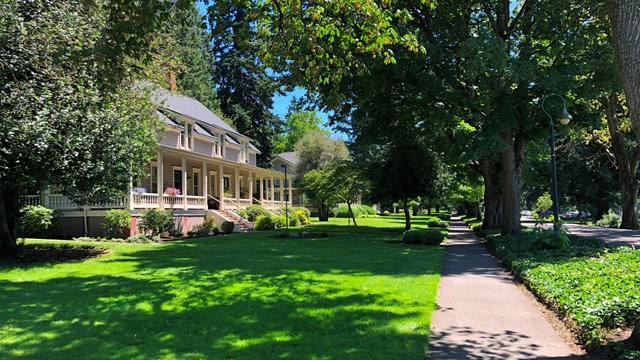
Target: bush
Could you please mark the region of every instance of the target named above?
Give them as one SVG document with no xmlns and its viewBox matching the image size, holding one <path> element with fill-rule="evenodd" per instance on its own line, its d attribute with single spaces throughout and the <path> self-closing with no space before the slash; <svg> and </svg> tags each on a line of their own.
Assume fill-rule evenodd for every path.
<svg viewBox="0 0 640 360">
<path fill-rule="evenodd" d="M 286 217 L 283 215 L 280 215 L 272 217 L 273 224 L 275 228 L 282 228 L 286 226 Z"/>
<path fill-rule="evenodd" d="M 248 220 L 249 216 L 248 212 L 244 209 L 240 209 L 236 211 L 236 214 L 243 218 L 243 219 Z"/>
<path fill-rule="evenodd" d="M 261 216 L 265 216 L 269 217 L 272 215 L 269 211 L 258 205 L 250 205 L 245 209 L 248 215 L 248 219 L 247 220 L 251 222 L 255 222 L 258 217 Z"/>
<path fill-rule="evenodd" d="M 445 236 L 439 231 L 432 230 L 416 229 L 412 229 L 404 232 L 403 235 L 403 242 L 406 244 L 418 244 L 431 245 L 436 246 L 441 244 L 445 240 Z"/>
<path fill-rule="evenodd" d="M 430 228 L 448 228 L 449 226 L 448 222 L 442 220 L 438 218 L 431 218 L 427 220 L 427 226 Z"/>
<path fill-rule="evenodd" d="M 371 206 L 367 205 L 360 205 L 359 207 L 362 213 L 369 215 L 376 215 L 376 212 Z"/>
<path fill-rule="evenodd" d="M 266 231 L 271 230 L 275 228 L 274 222 L 270 216 L 264 216 L 262 215 L 257 217 L 255 222 L 254 225 L 254 229 L 258 231 Z"/>
<path fill-rule="evenodd" d="M 391 213 L 387 210 L 386 210 L 381 214 L 384 216 L 389 216 L 390 214 Z"/>
<path fill-rule="evenodd" d="M 446 221 L 450 221 L 451 217 L 451 215 L 447 213 L 440 213 L 435 215 L 441 220 Z"/>
<path fill-rule="evenodd" d="M 295 207 L 293 208 L 297 214 L 298 211 L 303 211 L 306 218 L 309 219 L 311 217 L 311 213 L 309 209 L 305 207 Z"/>
<path fill-rule="evenodd" d="M 223 221 L 221 224 L 220 228 L 221 232 L 228 234 L 233 233 L 235 227 L 235 223 L 231 221 Z"/>
<path fill-rule="evenodd" d="M 203 237 L 215 235 L 219 235 L 219 231 L 215 224 L 215 217 L 206 217 L 203 224 L 194 226 L 192 230 L 188 231 L 187 234 L 190 237 Z"/>
<path fill-rule="evenodd" d="M 616 214 L 610 211 L 609 212 L 609 213 L 604 215 L 602 219 L 597 221 L 596 224 L 597 226 L 609 228 L 617 228 L 620 226 L 621 222 L 621 218 Z"/>
<path fill-rule="evenodd" d="M 54 210 L 46 208 L 42 206 L 35 206 L 31 205 L 24 207 L 20 210 L 19 233 L 21 237 L 32 237 L 43 236 L 52 224 Z"/>
<path fill-rule="evenodd" d="M 209 230 L 209 234 L 214 235 L 218 235 L 220 231 L 219 230 L 216 225 L 215 221 L 215 217 L 211 216 L 208 216 L 204 218 L 203 227 Z"/>
<path fill-rule="evenodd" d="M 130 227 L 131 223 L 131 215 L 127 210 L 117 209 L 108 210 L 106 214 L 106 222 L 103 224 L 106 236 L 111 238 L 115 238 L 122 237 L 123 233 Z"/>
<path fill-rule="evenodd" d="M 305 211 L 301 209 L 296 209 L 295 212 L 299 220 L 301 225 L 308 225 L 310 222 L 310 220 L 308 216 L 307 217 Z"/>
<path fill-rule="evenodd" d="M 150 239 L 143 234 L 138 234 L 133 236 L 132 236 L 125 239 L 124 242 L 131 243 L 146 243 L 155 242 L 159 241 L 159 237 L 152 237 L 152 239 Z M 105 240 L 108 241 L 112 241 L 113 239 L 109 240 Z"/>
<path fill-rule="evenodd" d="M 289 220 L 289 226 L 298 226 L 300 225 L 300 221 L 298 217 L 298 216 L 293 208 L 289 208 L 289 216 L 288 214 Z M 285 217 L 286 215 L 286 209 L 284 208 L 280 208 L 275 212 L 279 215 Z"/>
<path fill-rule="evenodd" d="M 342 218 L 346 218 L 350 217 L 347 206 L 342 206 L 338 208 L 337 209 L 335 213 L 335 217 Z M 363 213 L 363 212 L 359 206 L 352 206 L 351 209 L 355 218 L 360 217 Z"/>
<path fill-rule="evenodd" d="M 150 233 L 151 237 L 154 237 L 171 231 L 174 227 L 173 213 L 170 211 L 165 211 L 161 209 L 148 209 L 141 215 L 138 227 L 143 233 Z"/>
</svg>

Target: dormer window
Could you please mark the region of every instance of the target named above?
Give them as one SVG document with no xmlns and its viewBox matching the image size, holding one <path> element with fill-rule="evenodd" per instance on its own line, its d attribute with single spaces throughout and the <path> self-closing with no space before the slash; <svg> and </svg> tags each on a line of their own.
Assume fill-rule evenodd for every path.
<svg viewBox="0 0 640 360">
<path fill-rule="evenodd" d="M 213 150 L 213 156 L 218 156 L 218 157 L 222 156 L 222 151 L 221 136 L 219 133 L 215 133 L 213 143 L 214 141 Z"/>
<path fill-rule="evenodd" d="M 181 128 L 180 145 L 182 148 L 193 149 L 193 124 L 185 122 L 181 122 Z"/>
<path fill-rule="evenodd" d="M 248 162 L 248 143 L 243 141 L 241 145 L 241 150 L 239 156 L 239 162 Z"/>
</svg>

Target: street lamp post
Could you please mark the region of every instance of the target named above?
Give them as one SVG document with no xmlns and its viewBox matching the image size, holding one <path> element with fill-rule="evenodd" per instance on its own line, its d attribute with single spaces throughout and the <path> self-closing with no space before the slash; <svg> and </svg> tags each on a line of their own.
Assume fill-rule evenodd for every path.
<svg viewBox="0 0 640 360">
<path fill-rule="evenodd" d="M 289 236 L 289 223 L 288 202 L 288 190 L 287 192 L 288 188 L 287 172 L 287 168 L 285 164 L 281 165 L 284 170 L 285 177 L 284 180 L 283 188 L 285 188 L 284 194 L 285 198 L 285 207 L 286 225 L 286 229 L 287 239 Z"/>
<path fill-rule="evenodd" d="M 553 204 L 554 226 L 556 233 L 559 231 L 558 224 L 559 219 L 558 202 L 557 179 L 556 161 L 555 152 L 555 139 L 554 122 L 553 118 L 546 110 L 544 106 L 545 105 L 545 101 L 551 97 L 557 97 L 561 99 L 563 103 L 563 109 L 561 114 L 558 118 L 558 121 L 563 125 L 567 125 L 572 120 L 572 116 L 567 111 L 565 99 L 561 96 L 557 94 L 550 94 L 543 99 L 541 106 L 543 112 L 549 117 L 550 139 L 551 160 L 552 180 L 552 196 Z"/>
</svg>

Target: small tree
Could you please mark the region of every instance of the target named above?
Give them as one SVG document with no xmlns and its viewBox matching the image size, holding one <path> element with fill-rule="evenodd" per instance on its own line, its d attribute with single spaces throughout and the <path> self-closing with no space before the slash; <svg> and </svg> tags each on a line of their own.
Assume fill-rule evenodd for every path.
<svg viewBox="0 0 640 360">
<path fill-rule="evenodd" d="M 537 213 L 546 211 L 550 209 L 553 205 L 553 202 L 549 193 L 545 192 L 544 194 L 539 197 L 537 199 L 534 211 Z"/>
<path fill-rule="evenodd" d="M 367 184 L 367 182 L 361 169 L 351 160 L 337 161 L 333 174 L 332 182 L 337 202 L 342 202 L 346 203 L 350 215 L 353 220 L 354 226 L 357 226 L 356 218 L 351 206 L 360 199 L 363 191 Z"/>
<path fill-rule="evenodd" d="M 305 193 L 316 206 L 318 209 L 319 221 L 328 221 L 329 212 L 328 211 L 330 205 L 336 202 L 335 190 L 333 186 L 332 177 L 334 173 L 333 169 L 326 168 L 321 170 L 312 170 L 305 174 L 302 183 L 302 188 Z"/>
</svg>

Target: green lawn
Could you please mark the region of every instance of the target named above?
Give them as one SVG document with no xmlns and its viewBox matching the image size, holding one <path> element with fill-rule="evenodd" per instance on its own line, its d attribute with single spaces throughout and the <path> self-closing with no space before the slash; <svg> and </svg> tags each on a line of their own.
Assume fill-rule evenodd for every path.
<svg viewBox="0 0 640 360">
<path fill-rule="evenodd" d="M 361 226 L 357 228 L 342 226 L 344 218 L 326 224 L 309 226 L 304 230 L 329 232 L 330 237 L 311 239 L 278 239 L 277 232 L 241 234 L 160 244 L 98 244 L 113 250 L 110 255 L 82 262 L 24 268 L 0 268 L 0 358 L 53 359 L 88 358 L 133 359 L 422 359 L 428 342 L 429 329 L 444 253 L 442 248 L 411 246 L 392 242 L 400 239 L 403 223 L 401 217 L 393 217 L 360 219 Z"/>
</svg>

